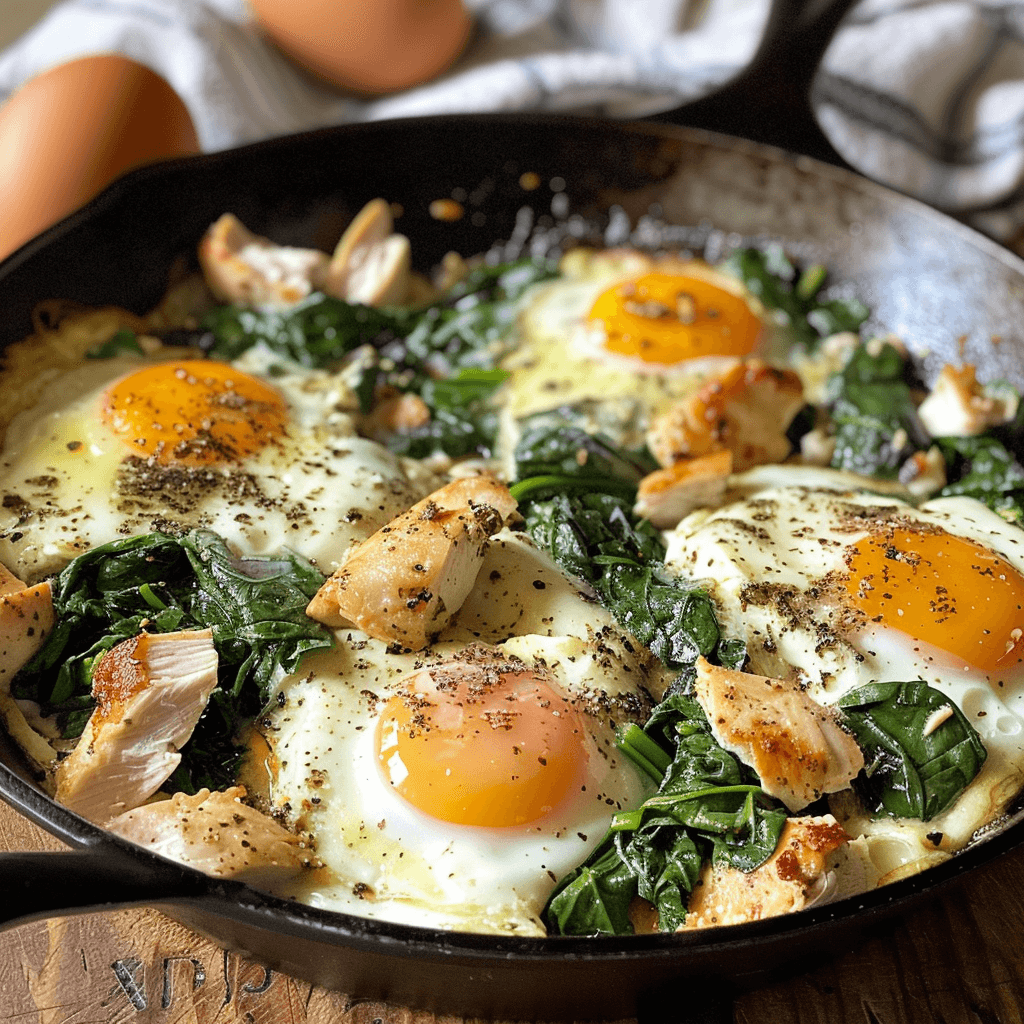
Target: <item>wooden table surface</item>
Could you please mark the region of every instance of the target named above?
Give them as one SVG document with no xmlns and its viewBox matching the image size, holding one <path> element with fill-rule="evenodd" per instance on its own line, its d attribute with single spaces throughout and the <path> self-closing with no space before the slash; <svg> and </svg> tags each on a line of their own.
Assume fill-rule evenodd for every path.
<svg viewBox="0 0 1024 1024">
<path fill-rule="evenodd" d="M 458 1020 L 387 1004 L 353 1001 L 343 994 L 327 992 L 225 952 L 154 910 L 143 909 L 39 921 L 0 931 L 0 1021 L 18 1024 L 251 1024 L 459 1024 Z M 734 997 L 732 1019 L 743 1024 L 1008 1024 L 1024 1021 L 1024 850 L 1020 850 L 979 869 L 857 946 L 816 969 Z M 61 844 L 9 809 L 0 804 L 0 850 L 61 849 Z"/>
</svg>

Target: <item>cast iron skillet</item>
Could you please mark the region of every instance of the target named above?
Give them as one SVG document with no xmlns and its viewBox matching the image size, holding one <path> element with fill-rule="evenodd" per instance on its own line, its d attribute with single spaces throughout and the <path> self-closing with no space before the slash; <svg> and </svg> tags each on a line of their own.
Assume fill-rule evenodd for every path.
<svg viewBox="0 0 1024 1024">
<path fill-rule="evenodd" d="M 559 117 L 497 115 L 424 118 L 328 130 L 144 169 L 118 182 L 84 210 L 29 243 L 0 266 L 0 347 L 29 333 L 35 304 L 54 296 L 89 303 L 115 303 L 143 313 L 161 297 L 172 265 L 194 262 L 195 243 L 210 222 L 229 209 L 251 228 L 284 243 L 331 247 L 354 212 L 377 195 L 402 205 L 401 230 L 411 237 L 418 265 L 426 270 L 447 251 L 483 252 L 498 239 L 523 241 L 531 226 L 555 235 L 617 243 L 644 238 L 648 215 L 674 228 L 664 237 L 713 257 L 736 241 L 778 239 L 799 259 L 823 262 L 873 309 L 871 328 L 894 331 L 928 355 L 925 370 L 962 357 L 978 364 L 985 379 L 1005 377 L 1024 385 L 1024 263 L 989 241 L 930 209 L 837 168 L 747 142 L 676 127 Z M 702 933 L 602 939 L 506 939 L 392 925 L 298 906 L 234 883 L 215 881 L 125 843 L 53 803 L 40 792 L 10 741 L 0 734 L 0 797 L 80 852 L 64 854 L 10 854 L 0 859 L 6 889 L 1 916 L 6 924 L 59 913 L 142 903 L 155 905 L 215 941 L 294 975 L 359 996 L 466 1015 L 540 1019 L 620 1018 L 648 1012 L 663 988 L 684 977 L 754 983 L 778 965 L 843 949 L 865 925 L 902 911 L 911 900 L 1024 841 L 1021 821 L 936 869 L 858 898 L 792 916 Z M 427 210 L 432 199 L 460 197 L 467 214 L 456 223 L 433 220 Z M 804 43 L 819 55 L 834 6 L 812 24 Z M 525 172 L 535 173 L 542 186 L 527 192 L 521 184 Z M 804 8 L 787 0 L 776 7 L 776 44 L 779 14 Z"/>
</svg>

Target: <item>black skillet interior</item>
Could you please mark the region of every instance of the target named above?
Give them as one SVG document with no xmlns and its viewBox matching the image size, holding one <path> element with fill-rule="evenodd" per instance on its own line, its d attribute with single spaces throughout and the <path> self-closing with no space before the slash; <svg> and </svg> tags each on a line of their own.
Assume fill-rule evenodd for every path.
<svg viewBox="0 0 1024 1024">
<path fill-rule="evenodd" d="M 436 117 L 331 130 L 146 169 L 121 180 L 86 209 L 38 238 L 0 265 L 0 344 L 29 334 L 35 304 L 50 298 L 122 305 L 141 312 L 156 304 L 176 263 L 194 264 L 195 243 L 211 220 L 230 209 L 251 228 L 280 242 L 330 248 L 353 213 L 378 194 L 402 206 L 399 228 L 411 238 L 418 266 L 427 270 L 447 251 L 484 252 L 500 239 L 506 255 L 554 242 L 660 243 L 716 256 L 741 240 L 779 239 L 797 259 L 825 262 L 842 288 L 860 295 L 873 308 L 871 327 L 898 333 L 917 349 L 929 351 L 925 370 L 964 355 L 988 378 L 1007 377 L 1024 384 L 1024 265 L 1004 250 L 937 213 L 839 170 L 749 144 L 680 129 L 551 117 Z M 684 975 L 748 982 L 784 962 L 844 946 L 856 930 L 898 910 L 909 899 L 1024 840 L 1024 823 L 928 873 L 851 901 L 797 915 L 714 932 L 611 940 L 511 939 L 446 933 L 375 923 L 292 905 L 233 884 L 215 883 L 113 839 L 39 795 L 9 749 L 0 749 L 0 796 L 79 849 L 83 876 L 93 880 L 87 897 L 67 889 L 68 906 L 161 900 L 174 916 L 218 941 L 303 977 L 363 996 L 472 1015 L 540 1019 L 621 1017 L 644 1011 L 661 987 Z M 61 899 L 39 896 L 68 865 L 43 858 L 4 862 L 5 879 L 20 882 L 37 915 L 55 911 Z M 455 197 L 466 212 L 456 223 L 430 217 L 430 201 Z"/>
</svg>

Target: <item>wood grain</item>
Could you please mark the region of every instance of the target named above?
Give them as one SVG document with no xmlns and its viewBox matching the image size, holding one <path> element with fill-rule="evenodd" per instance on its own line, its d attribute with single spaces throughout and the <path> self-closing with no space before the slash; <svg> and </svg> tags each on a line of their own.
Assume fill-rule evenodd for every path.
<svg viewBox="0 0 1024 1024">
<path fill-rule="evenodd" d="M 1020 925 L 1024 904 L 1024 852 L 1015 853 L 979 871 L 945 892 L 941 898 L 928 901 L 849 952 L 805 974 L 739 997 L 734 1018 L 740 1024 L 826 1024 L 924 1024 L 974 1022 L 981 1024 L 1010 1024 L 1024 1020 L 1024 946 L 1020 941 Z"/>
<path fill-rule="evenodd" d="M 353 1001 L 343 994 L 328 992 L 228 953 L 153 910 L 144 909 L 53 919 L 26 924 L 0 932 L 0 1021 L 22 1024 L 462 1024 L 459 1020 L 377 1002 Z M 976 872 L 846 952 L 841 952 L 806 971 L 733 997 L 731 1016 L 739 1024 L 1024 1024 L 1024 944 L 1020 939 L 1024 908 L 1024 853 L 1021 849 Z M 0 850 L 62 849 L 60 842 L 0 804 Z M 687 993 L 682 989 L 680 1006 L 667 1010 L 665 1020 L 698 1022 L 686 1015 Z"/>
</svg>

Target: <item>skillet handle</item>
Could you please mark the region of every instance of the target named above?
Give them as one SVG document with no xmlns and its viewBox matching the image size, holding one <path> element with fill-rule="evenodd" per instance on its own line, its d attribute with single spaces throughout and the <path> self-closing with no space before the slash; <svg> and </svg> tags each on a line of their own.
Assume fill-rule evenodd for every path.
<svg viewBox="0 0 1024 1024">
<path fill-rule="evenodd" d="M 33 852 L 0 854 L 0 929 L 36 919 L 74 913 L 118 909 L 133 905 L 187 900 L 208 895 L 210 887 L 204 875 L 177 869 L 171 864 L 154 871 L 151 865 L 142 868 L 126 858 L 104 849 L 85 852 Z"/>
<path fill-rule="evenodd" d="M 812 83 L 826 51 L 843 17 L 858 0 L 772 0 L 765 30 L 753 59 L 738 75 L 711 94 L 656 116 L 653 120 L 716 131 L 787 149 L 844 167 L 849 167 L 824 135 L 814 115 L 811 102 Z"/>
</svg>

